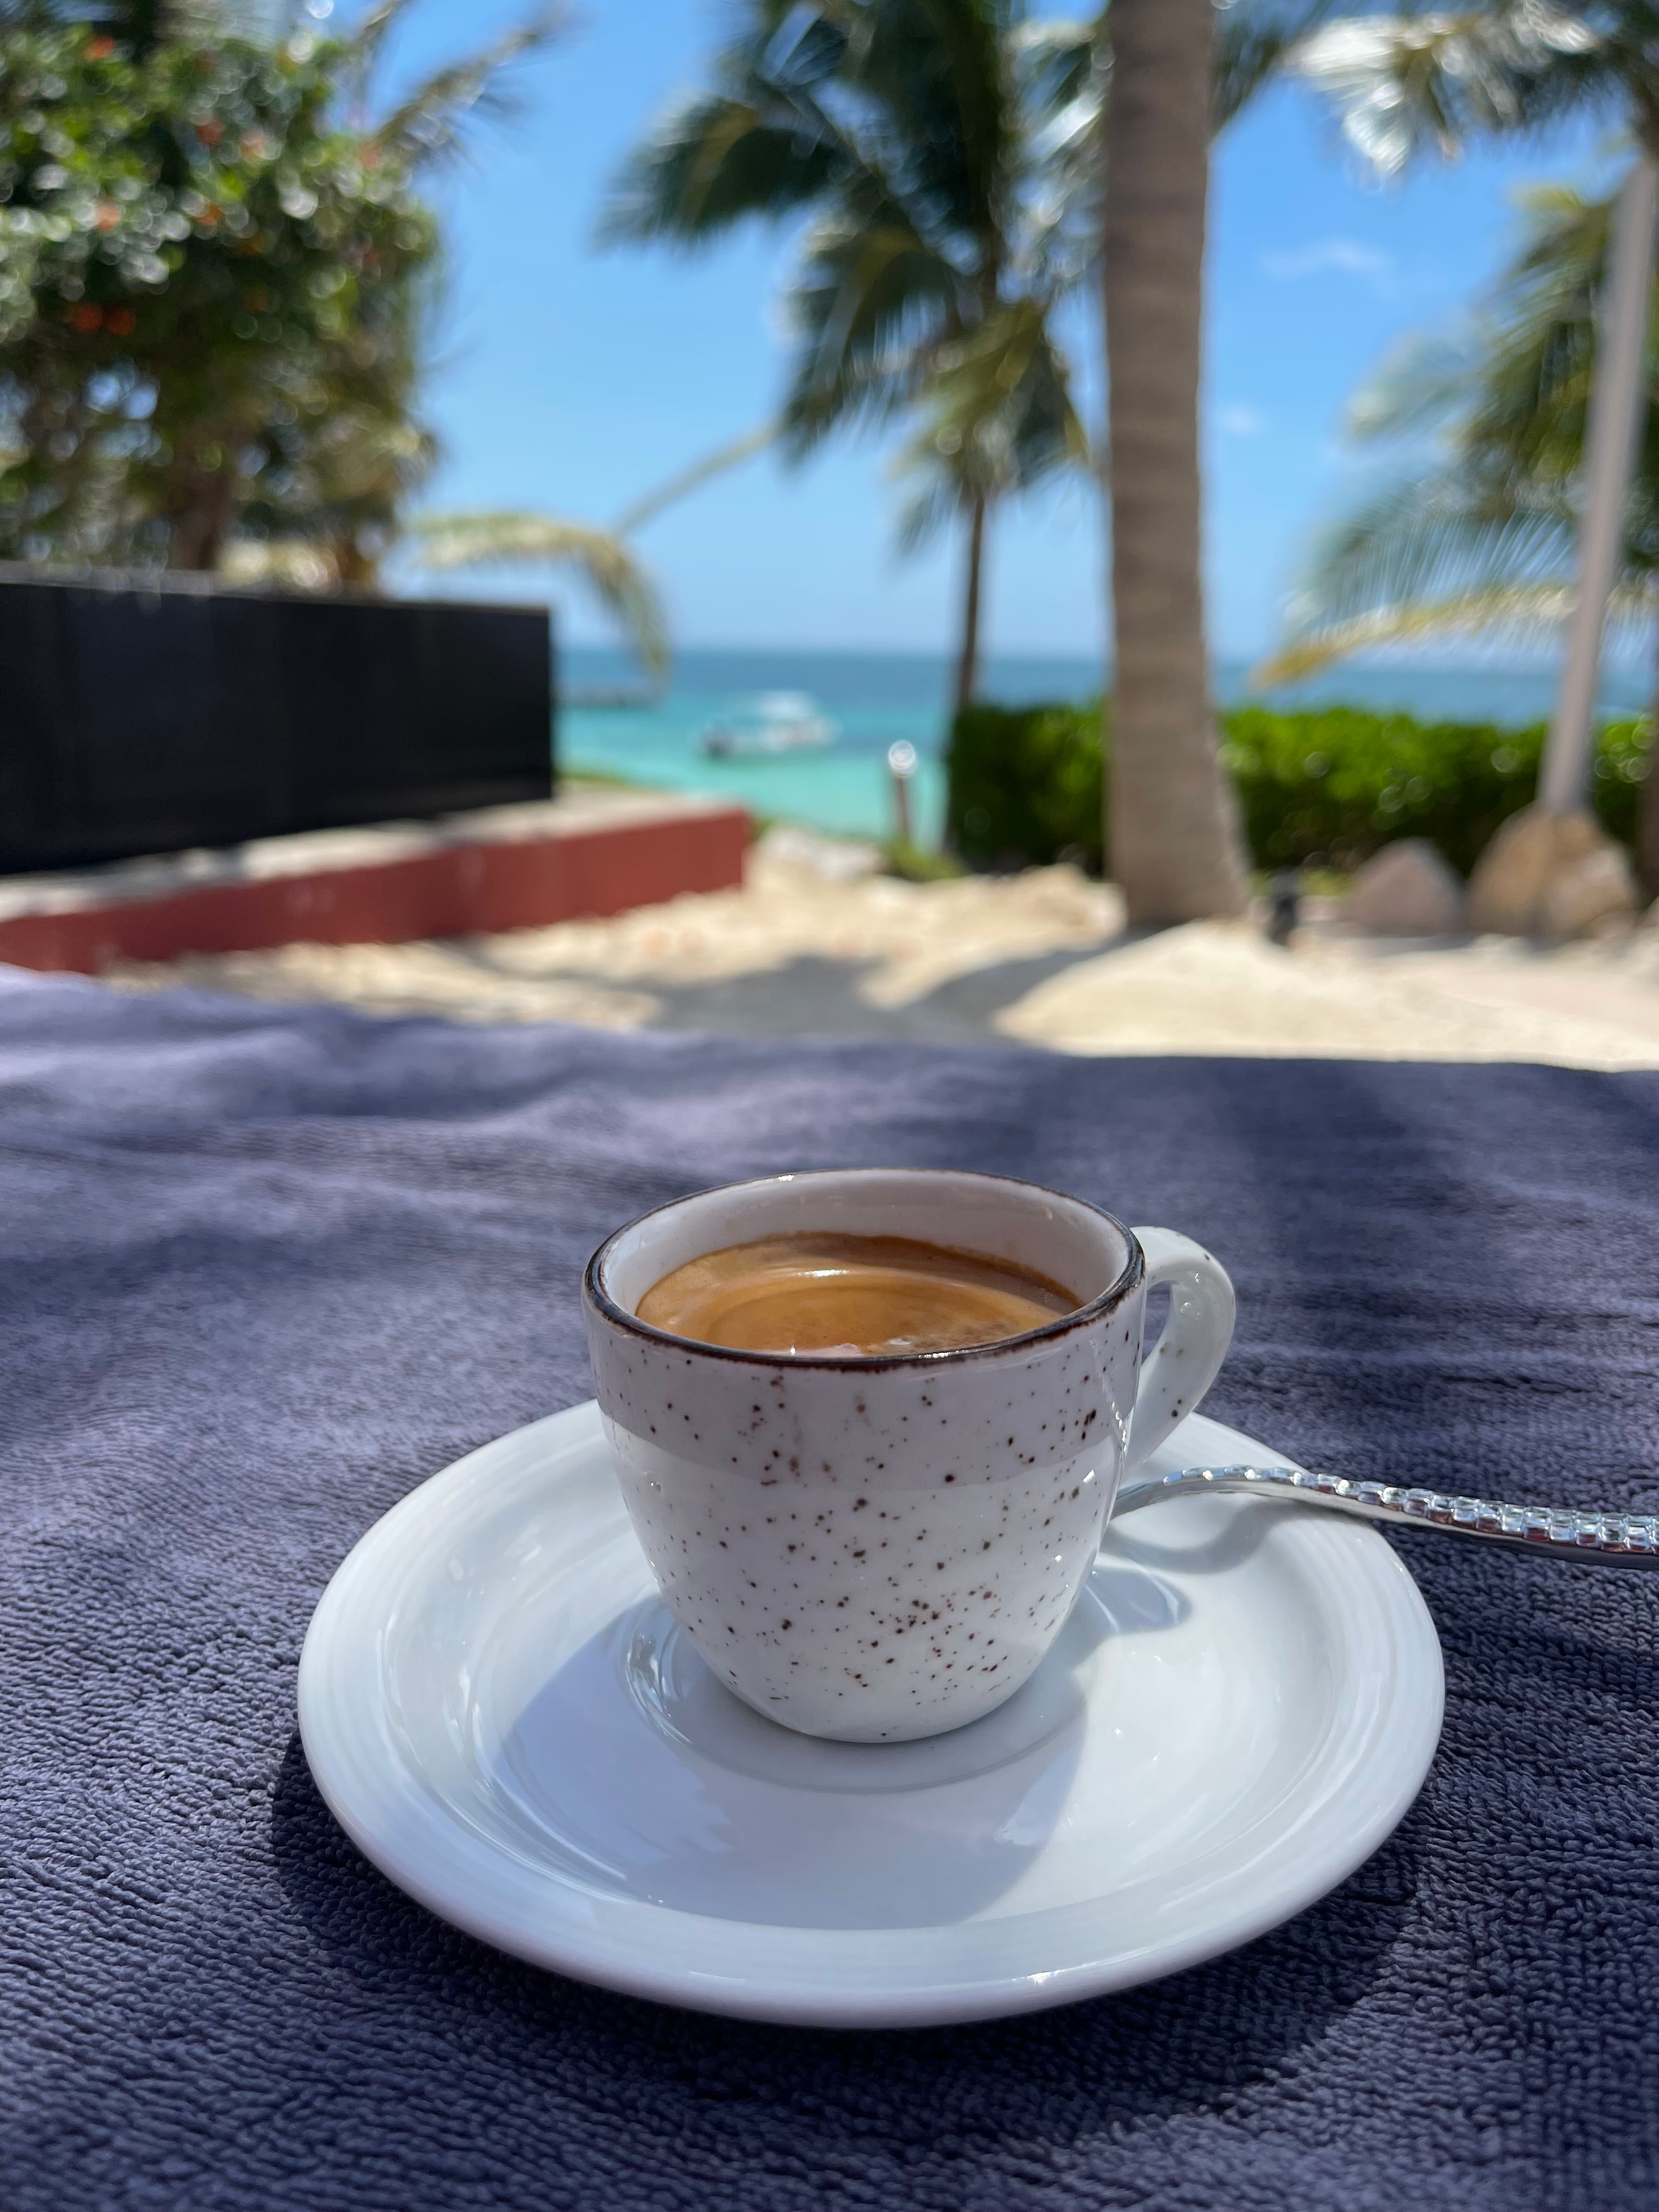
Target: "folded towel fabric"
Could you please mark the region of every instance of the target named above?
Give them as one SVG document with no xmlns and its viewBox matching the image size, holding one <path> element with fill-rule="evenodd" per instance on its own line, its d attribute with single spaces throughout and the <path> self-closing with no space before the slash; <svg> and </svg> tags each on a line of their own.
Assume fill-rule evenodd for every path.
<svg viewBox="0 0 1659 2212">
<path fill-rule="evenodd" d="M 1443 1744 L 1424 1794 L 1394 1838 L 1329 1900 L 1244 1950 L 1158 1986 L 1018 2021 L 924 2033 L 810 2033 L 710 2020 L 588 1990 L 500 1956 L 427 1915 L 362 1861 L 317 1797 L 294 1728 L 294 1669 L 310 1610 L 345 1549 L 407 1489 L 484 1438 L 589 1395 L 576 1297 L 580 1262 L 615 1223 L 679 1191 L 789 1166 L 887 1162 L 975 1166 L 1037 1179 L 1201 1237 L 1236 1275 L 1240 1333 L 1210 1409 L 1307 1462 L 1437 1486 L 1654 1510 L 1659 1498 L 1659 1079 L 1535 1068 L 1054 1058 L 1032 1053 L 457 1028 L 15 977 L 1 988 L 5 1487 L 0 1578 L 0 2201 L 13 2212 L 112 2207 L 653 2212 L 1066 2212 L 1146 2206 L 1181 2212 L 1651 2209 L 1659 2195 L 1659 1577 L 1565 1568 L 1422 1536 L 1401 1539 L 1445 1644 L 1449 1698 Z"/>
</svg>

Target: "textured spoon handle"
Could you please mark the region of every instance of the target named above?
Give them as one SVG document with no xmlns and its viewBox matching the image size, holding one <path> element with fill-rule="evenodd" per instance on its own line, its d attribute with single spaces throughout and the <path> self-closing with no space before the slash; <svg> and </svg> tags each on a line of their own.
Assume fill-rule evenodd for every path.
<svg viewBox="0 0 1659 2212">
<path fill-rule="evenodd" d="M 1388 1525 L 1437 1529 L 1589 1564 L 1659 1568 L 1659 1516 L 1527 1506 L 1446 1495 L 1425 1488 L 1405 1488 L 1276 1466 L 1196 1467 L 1131 1483 L 1118 1493 L 1112 1519 L 1162 1500 L 1206 1492 L 1249 1492 L 1271 1500 L 1320 1507 Z"/>
</svg>

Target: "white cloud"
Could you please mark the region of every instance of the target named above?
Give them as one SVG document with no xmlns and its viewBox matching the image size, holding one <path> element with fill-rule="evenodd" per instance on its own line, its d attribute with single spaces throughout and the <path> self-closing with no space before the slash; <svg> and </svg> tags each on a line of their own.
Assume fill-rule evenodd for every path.
<svg viewBox="0 0 1659 2212">
<path fill-rule="evenodd" d="M 1248 437 L 1260 434 L 1267 427 L 1266 419 L 1258 410 L 1246 404 L 1229 403 L 1218 406 L 1216 419 L 1222 432 L 1233 436 Z"/>
<path fill-rule="evenodd" d="M 1395 265 L 1392 255 L 1349 238 L 1333 237 L 1291 251 L 1264 253 L 1260 264 L 1268 276 L 1278 281 L 1288 281 L 1328 271 L 1359 276 L 1380 277 L 1389 273 Z"/>
</svg>

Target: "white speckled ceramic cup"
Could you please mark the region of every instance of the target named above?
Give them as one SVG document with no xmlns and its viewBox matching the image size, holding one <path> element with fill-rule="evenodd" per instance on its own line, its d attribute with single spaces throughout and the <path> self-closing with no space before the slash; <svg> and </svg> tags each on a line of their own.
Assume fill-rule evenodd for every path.
<svg viewBox="0 0 1659 2212">
<path fill-rule="evenodd" d="M 719 1189 L 665 1206 L 614 1233 L 588 1264 L 583 1301 L 600 1407 L 632 1522 L 665 1599 L 715 1676 L 761 1713 L 805 1734 L 849 1741 L 903 1741 L 960 1727 L 994 1710 L 1025 1682 L 1060 1631 L 1091 1564 L 1124 1468 L 1160 1444 L 1212 1382 L 1231 1338 L 1234 1297 L 1224 1269 L 1193 1241 L 1163 1229 L 1130 1230 L 1097 1207 L 1040 1187 L 978 1174 L 896 1170 L 804 1173 Z M 1038 1271 L 1075 1291 L 1079 1309 L 1027 1334 L 986 1345 L 907 1356 L 769 1355 L 702 1344 L 641 1322 L 635 1310 L 648 1288 L 688 1260 L 754 1238 L 811 1231 L 900 1237 L 975 1252 Z M 1171 1290 L 1170 1322 L 1143 1368 L 1140 1346 L 1146 1291 L 1157 1284 Z"/>
</svg>

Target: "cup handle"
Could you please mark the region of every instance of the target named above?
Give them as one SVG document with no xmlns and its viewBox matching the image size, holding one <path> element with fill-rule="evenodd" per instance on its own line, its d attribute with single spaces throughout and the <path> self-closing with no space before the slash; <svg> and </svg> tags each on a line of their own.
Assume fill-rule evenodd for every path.
<svg viewBox="0 0 1659 2212">
<path fill-rule="evenodd" d="M 1166 1285 L 1171 1293 L 1168 1322 L 1158 1342 L 1142 1366 L 1125 1458 L 1125 1472 L 1150 1457 L 1203 1398 L 1224 1361 L 1233 1332 L 1237 1301 L 1231 1280 L 1218 1261 L 1191 1238 L 1159 1227 L 1138 1227 L 1133 1231 L 1146 1253 L 1147 1289 Z"/>
</svg>

